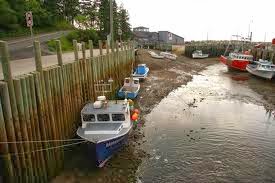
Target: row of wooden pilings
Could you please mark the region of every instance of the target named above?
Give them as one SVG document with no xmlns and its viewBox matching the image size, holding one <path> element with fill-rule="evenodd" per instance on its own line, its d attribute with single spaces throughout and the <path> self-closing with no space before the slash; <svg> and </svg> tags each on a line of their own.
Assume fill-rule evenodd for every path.
<svg viewBox="0 0 275 183">
<path fill-rule="evenodd" d="M 192 58 L 192 53 L 196 50 L 202 50 L 203 53 L 208 53 L 210 57 L 218 57 L 224 54 L 225 51 L 228 45 L 228 42 L 216 42 L 218 43 L 204 44 L 197 44 L 197 43 L 185 45 L 185 56 Z M 264 59 L 265 60 L 269 60 L 273 62 L 275 65 L 275 47 L 271 49 L 253 48 L 253 44 L 245 46 L 245 50 L 251 49 L 251 54 L 252 54 L 254 58 L 254 60 Z M 229 50 L 233 51 L 234 49 L 234 47 L 230 47 Z"/>
<path fill-rule="evenodd" d="M 0 153 L 1 175 L 5 182 L 17 183 L 21 182 L 32 183 L 48 182 L 62 170 L 64 162 L 64 151 L 72 145 L 83 143 L 83 141 L 72 141 L 75 136 L 76 130 L 79 125 L 80 117 L 80 111 L 84 104 L 95 99 L 97 95 L 95 87 L 95 84 L 113 78 L 112 89 L 113 95 L 117 88 L 122 84 L 123 78 L 129 76 L 134 58 L 134 50 L 131 42 L 123 44 L 120 49 L 117 44 L 111 48 L 107 45 L 106 50 L 107 54 L 103 55 L 102 45 L 102 41 L 99 41 L 100 51 L 100 55 L 94 57 L 93 41 L 89 41 L 90 57 L 87 58 L 85 50 L 86 45 L 82 41 L 82 59 L 79 59 L 77 41 L 73 41 L 74 47 L 75 61 L 70 63 L 64 63 L 62 57 L 61 42 L 56 40 L 58 64 L 47 68 L 42 68 L 42 59 L 39 41 L 34 41 L 36 71 L 26 74 L 14 77 L 12 75 L 7 44 L 6 42 L 0 41 L 0 53 L 4 77 L 4 81 L 0 81 Z"/>
</svg>

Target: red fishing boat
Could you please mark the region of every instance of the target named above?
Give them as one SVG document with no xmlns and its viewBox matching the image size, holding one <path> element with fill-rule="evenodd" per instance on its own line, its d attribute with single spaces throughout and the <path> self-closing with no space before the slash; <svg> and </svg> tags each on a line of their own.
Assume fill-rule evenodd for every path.
<svg viewBox="0 0 275 183">
<path fill-rule="evenodd" d="M 241 36 L 237 35 L 231 35 L 238 38 L 241 38 L 241 40 L 237 40 L 237 42 L 238 44 L 234 46 L 232 44 L 230 47 L 231 41 L 229 43 L 224 54 L 225 55 L 221 55 L 220 60 L 222 63 L 226 65 L 229 69 L 233 69 L 242 71 L 246 71 L 246 67 L 252 60 L 253 62 L 253 56 L 249 53 L 251 52 L 247 51 L 243 52 L 244 48 L 244 44 L 248 42 L 251 42 L 251 35 L 250 38 L 245 38 Z M 229 48 L 235 48 L 234 51 L 229 51 Z M 229 52 L 230 52 L 228 56 L 226 56 L 227 52 Z M 241 50 L 243 51 L 238 51 Z"/>
<path fill-rule="evenodd" d="M 235 52 L 231 53 L 227 56 L 221 55 L 220 60 L 223 64 L 227 65 L 228 68 L 236 69 L 237 70 L 246 71 L 246 67 L 252 60 L 253 62 L 253 56 L 248 54 L 249 53 L 233 53 Z"/>
</svg>

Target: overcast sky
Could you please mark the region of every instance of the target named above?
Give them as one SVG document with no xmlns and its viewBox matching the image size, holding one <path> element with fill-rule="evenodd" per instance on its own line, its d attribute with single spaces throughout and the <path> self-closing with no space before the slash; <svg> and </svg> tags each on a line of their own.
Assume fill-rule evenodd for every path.
<svg viewBox="0 0 275 183">
<path fill-rule="evenodd" d="M 275 0 L 263 0 L 259 1 L 239 0 L 117 0 L 118 3 L 123 3 L 124 7 L 129 11 L 132 27 L 141 26 L 149 27 L 151 31 L 167 30 L 184 37 L 187 40 L 206 40 L 208 32 L 208 38 L 212 40 L 230 39 L 232 34 L 241 34 L 244 36 L 248 35 L 249 27 L 253 33 L 253 41 L 264 41 L 265 35 L 266 33 L 266 41 L 271 42 L 271 38 L 275 38 Z"/>
</svg>

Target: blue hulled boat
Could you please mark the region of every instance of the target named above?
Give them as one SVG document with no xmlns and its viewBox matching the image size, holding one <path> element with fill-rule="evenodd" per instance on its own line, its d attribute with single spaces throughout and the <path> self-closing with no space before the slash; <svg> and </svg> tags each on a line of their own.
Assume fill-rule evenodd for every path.
<svg viewBox="0 0 275 183">
<path fill-rule="evenodd" d="M 127 142 L 129 134 L 133 126 L 130 116 L 130 111 L 129 102 L 125 99 L 126 100 L 107 101 L 105 96 L 100 96 L 95 103 L 89 103 L 85 105 L 81 112 L 82 126 L 77 129 L 77 135 L 89 142 L 88 144 L 89 148 L 89 155 L 94 156 L 91 158 L 95 158 L 95 163 L 97 167 L 103 167 L 106 162 L 111 158 L 113 154 L 120 150 Z"/>
<path fill-rule="evenodd" d="M 147 64 L 139 64 L 134 73 L 133 72 L 133 77 L 136 78 L 140 79 L 144 79 L 148 76 L 149 68 L 145 65 Z"/>
<path fill-rule="evenodd" d="M 137 78 L 130 77 L 132 78 L 125 78 L 124 83 L 124 84 L 120 90 L 118 92 L 118 97 L 123 98 L 133 99 L 136 98 L 140 89 L 140 86 L 139 79 Z"/>
</svg>

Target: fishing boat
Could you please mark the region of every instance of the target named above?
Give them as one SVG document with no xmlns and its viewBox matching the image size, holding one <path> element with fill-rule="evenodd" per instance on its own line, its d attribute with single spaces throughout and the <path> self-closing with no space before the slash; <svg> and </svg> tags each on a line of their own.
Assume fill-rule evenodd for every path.
<svg viewBox="0 0 275 183">
<path fill-rule="evenodd" d="M 271 62 L 267 60 L 265 60 L 259 59 L 259 61 L 255 61 L 251 64 L 248 64 L 246 68 L 247 71 L 254 75 L 267 79 L 272 79 L 275 75 L 275 65 Z"/>
<path fill-rule="evenodd" d="M 241 41 L 237 40 L 237 43 L 240 43 L 236 45 L 234 51 L 230 52 L 229 51 L 229 48 L 231 44 L 231 40 L 229 43 L 225 51 L 224 55 L 221 55 L 220 60 L 220 62 L 224 64 L 230 69 L 232 69 L 242 71 L 246 71 L 246 67 L 249 63 L 253 61 L 253 57 L 250 53 L 249 51 L 242 51 L 244 50 L 244 46 L 246 42 L 251 42 L 251 37 L 249 38 L 245 38 L 241 36 L 237 35 L 233 35 L 234 37 L 241 38 Z M 229 54 L 228 56 L 225 55 L 229 52 Z"/>
<path fill-rule="evenodd" d="M 201 50 L 197 50 L 193 52 L 192 57 L 194 59 L 199 59 L 208 58 L 209 56 L 209 54 L 203 54 Z"/>
<path fill-rule="evenodd" d="M 95 163 L 97 167 L 103 167 L 106 162 L 127 143 L 128 137 L 131 130 L 133 126 L 133 122 L 131 119 L 131 114 L 129 102 L 127 99 L 123 100 L 113 100 L 108 101 L 105 96 L 99 96 L 95 102 L 86 104 L 81 111 L 81 116 L 82 126 L 77 129 L 77 135 L 88 142 L 89 155 L 93 158 L 95 158 Z"/>
<path fill-rule="evenodd" d="M 166 58 L 172 60 L 176 60 L 177 59 L 177 55 L 167 52 L 161 52 L 160 54 L 162 57 L 163 55 L 165 59 Z"/>
<path fill-rule="evenodd" d="M 140 89 L 140 85 L 139 80 L 140 79 L 131 77 L 129 78 L 125 78 L 124 80 L 124 84 L 120 90 L 118 92 L 118 97 L 123 98 L 133 99 L 136 98 Z"/>
<path fill-rule="evenodd" d="M 163 55 L 160 55 L 152 51 L 151 50 L 150 54 L 152 58 L 161 59 L 165 58 L 164 57 Z"/>
<path fill-rule="evenodd" d="M 136 67 L 135 71 L 132 76 L 135 78 L 141 79 L 145 79 L 148 75 L 149 69 L 146 65 L 147 64 L 139 64 L 137 68 Z"/>
<path fill-rule="evenodd" d="M 242 71 L 246 71 L 246 67 L 249 63 L 253 61 L 253 56 L 248 54 L 240 53 L 230 53 L 229 56 L 224 56 L 223 54 L 220 58 L 220 60 L 223 64 L 227 65 L 228 68 L 230 68 Z"/>
</svg>

